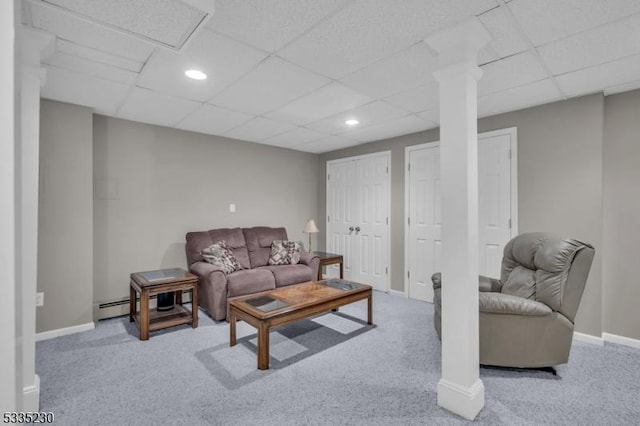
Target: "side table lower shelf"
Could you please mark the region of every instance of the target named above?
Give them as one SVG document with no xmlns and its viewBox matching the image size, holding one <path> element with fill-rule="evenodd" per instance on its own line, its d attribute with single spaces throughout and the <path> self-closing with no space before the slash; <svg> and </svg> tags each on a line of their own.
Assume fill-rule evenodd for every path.
<svg viewBox="0 0 640 426">
<path fill-rule="evenodd" d="M 148 327 L 149 331 L 153 331 L 165 328 L 186 324 L 192 324 L 192 312 L 180 305 L 176 305 L 174 308 L 168 311 L 158 311 L 154 308 L 149 310 L 149 323 Z M 136 312 L 134 316 L 135 321 L 140 328 L 141 317 L 140 312 Z"/>
</svg>

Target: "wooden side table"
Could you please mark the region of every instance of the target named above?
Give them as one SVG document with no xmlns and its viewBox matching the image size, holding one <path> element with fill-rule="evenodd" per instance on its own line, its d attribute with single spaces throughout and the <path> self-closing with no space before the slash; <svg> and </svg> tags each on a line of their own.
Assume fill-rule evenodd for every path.
<svg viewBox="0 0 640 426">
<path fill-rule="evenodd" d="M 325 252 L 314 251 L 313 254 L 319 256 L 320 260 L 320 264 L 318 274 L 318 280 L 322 280 L 322 270 L 323 266 L 334 264 L 340 264 L 340 279 L 344 279 L 344 270 L 343 266 L 344 262 L 343 255 Z"/>
<path fill-rule="evenodd" d="M 198 317 L 197 276 L 180 268 L 171 268 L 151 271 L 132 273 L 130 277 L 130 311 L 129 318 L 130 322 L 136 322 L 140 331 L 140 340 L 148 340 L 150 331 L 166 328 L 183 324 L 191 324 L 193 329 L 198 327 Z M 150 310 L 149 305 L 150 296 L 174 291 L 176 302 L 174 308 L 166 311 Z M 190 311 L 182 306 L 182 291 L 192 291 L 192 306 Z M 140 301 L 140 308 L 138 313 L 136 303 L 138 294 Z"/>
</svg>

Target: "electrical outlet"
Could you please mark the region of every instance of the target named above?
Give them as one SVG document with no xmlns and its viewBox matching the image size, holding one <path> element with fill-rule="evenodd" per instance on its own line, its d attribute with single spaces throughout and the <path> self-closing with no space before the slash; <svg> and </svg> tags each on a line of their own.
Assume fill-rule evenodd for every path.
<svg viewBox="0 0 640 426">
<path fill-rule="evenodd" d="M 229 204 L 229 212 L 231 213 L 235 213 L 236 209 L 236 205 L 234 203 L 230 203 L 232 204 Z"/>
<path fill-rule="evenodd" d="M 36 293 L 36 306 L 38 307 L 42 307 L 44 303 L 44 294 L 43 292 L 40 292 Z"/>
</svg>

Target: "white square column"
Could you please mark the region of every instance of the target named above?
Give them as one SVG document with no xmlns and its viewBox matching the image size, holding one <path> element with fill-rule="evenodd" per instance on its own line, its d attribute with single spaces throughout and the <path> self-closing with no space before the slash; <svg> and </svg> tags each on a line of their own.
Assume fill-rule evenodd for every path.
<svg viewBox="0 0 640 426">
<path fill-rule="evenodd" d="M 17 277 L 22 286 L 22 334 L 23 380 L 22 411 L 39 412 L 39 378 L 35 371 L 36 293 L 37 289 L 39 166 L 40 91 L 45 79 L 45 70 L 41 65 L 41 60 L 54 53 L 54 37 L 47 33 L 27 28 L 20 28 L 16 35 L 19 48 L 20 74 L 15 80 L 18 85 L 20 105 L 19 114 L 20 125 L 19 140 L 16 156 L 19 161 L 16 165 L 19 200 L 18 209 L 20 213 L 16 221 L 19 252 L 17 254 Z"/>
<path fill-rule="evenodd" d="M 433 35 L 425 40 L 429 46 L 438 52 L 440 65 L 434 75 L 439 83 L 440 105 L 440 155 L 442 211 L 442 320 L 441 324 L 442 348 L 442 377 L 438 384 L 438 405 L 467 419 L 474 419 L 484 406 L 484 386 L 479 377 L 479 331 L 478 286 L 479 257 L 477 115 L 477 82 L 483 73 L 477 65 L 477 51 L 490 40 L 489 32 L 474 18 L 458 25 Z"/>
</svg>

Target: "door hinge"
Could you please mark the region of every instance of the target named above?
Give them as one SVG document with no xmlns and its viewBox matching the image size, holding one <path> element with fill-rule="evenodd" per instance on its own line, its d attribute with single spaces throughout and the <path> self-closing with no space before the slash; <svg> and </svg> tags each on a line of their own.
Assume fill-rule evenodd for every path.
<svg viewBox="0 0 640 426">
<path fill-rule="evenodd" d="M 328 224 L 330 221 L 330 217 L 328 214 L 327 219 Z"/>
<path fill-rule="evenodd" d="M 388 275 L 388 267 L 386 267 L 385 270 L 385 274 Z"/>
<path fill-rule="evenodd" d="M 407 218 L 408 224 L 410 227 L 410 217 Z"/>
<path fill-rule="evenodd" d="M 407 271 L 407 278 L 410 279 L 410 271 Z"/>
<path fill-rule="evenodd" d="M 386 222 L 387 226 L 389 223 L 389 219 L 390 218 L 386 217 Z"/>
<path fill-rule="evenodd" d="M 512 221 L 510 217 L 508 220 L 508 228 L 511 229 L 512 227 Z"/>
<path fill-rule="evenodd" d="M 389 174 L 389 168 L 387 165 L 386 170 L 386 174 Z"/>
<path fill-rule="evenodd" d="M 508 151 L 508 159 L 511 159 L 512 157 L 512 151 L 510 148 Z"/>
<path fill-rule="evenodd" d="M 411 164 L 409 162 L 408 166 L 408 170 L 409 172 L 411 168 Z"/>
<path fill-rule="evenodd" d="M 330 178 L 330 174 L 327 175 L 327 179 L 329 182 Z"/>
</svg>

